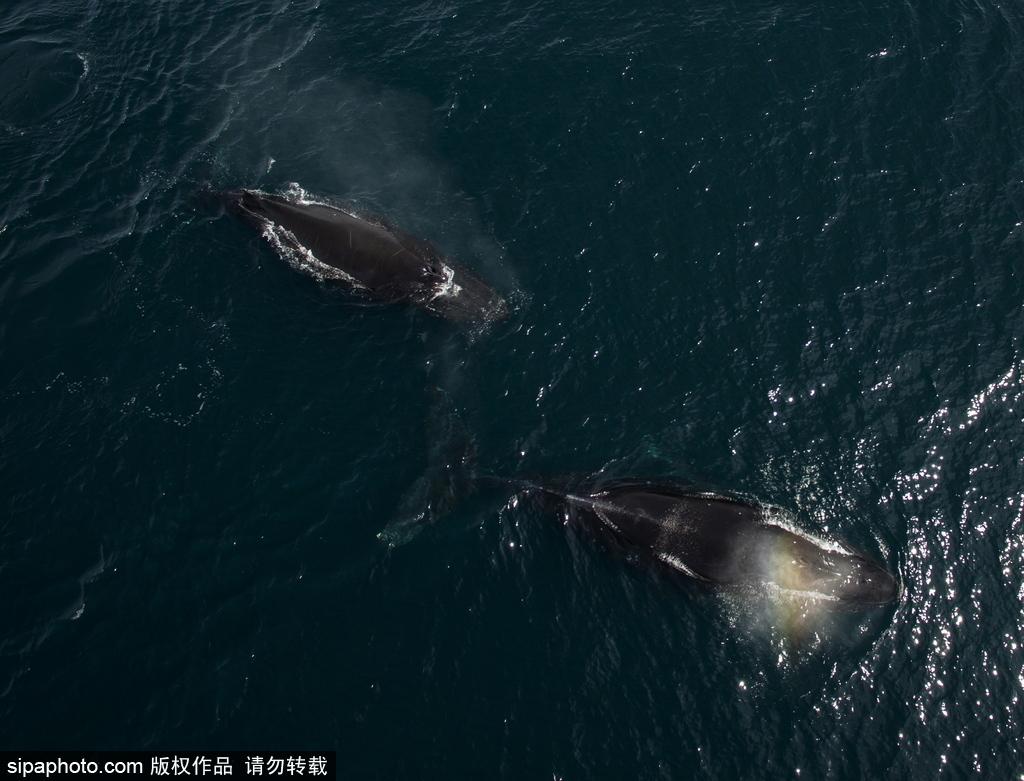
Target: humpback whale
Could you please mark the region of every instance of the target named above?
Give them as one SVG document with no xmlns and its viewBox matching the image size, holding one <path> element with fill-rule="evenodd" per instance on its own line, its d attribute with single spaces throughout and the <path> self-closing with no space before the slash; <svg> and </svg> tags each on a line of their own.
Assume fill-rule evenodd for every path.
<svg viewBox="0 0 1024 781">
<path fill-rule="evenodd" d="M 512 482 L 554 498 L 557 509 L 567 523 L 583 526 L 630 554 L 639 554 L 688 577 L 714 585 L 762 588 L 845 607 L 867 607 L 891 602 L 899 596 L 898 583 L 887 571 L 862 554 L 841 545 L 819 540 L 779 523 L 770 509 L 742 498 L 701 491 L 673 483 L 628 478 L 564 489 Z"/>
<path fill-rule="evenodd" d="M 379 302 L 409 302 L 449 320 L 464 323 L 480 323 L 502 318 L 507 314 L 507 306 L 503 298 L 476 276 L 447 258 L 429 242 L 414 237 L 381 219 L 357 214 L 332 205 L 301 199 L 293 199 L 248 189 L 220 193 L 227 209 L 257 229 L 284 256 L 301 269 Z"/>
</svg>

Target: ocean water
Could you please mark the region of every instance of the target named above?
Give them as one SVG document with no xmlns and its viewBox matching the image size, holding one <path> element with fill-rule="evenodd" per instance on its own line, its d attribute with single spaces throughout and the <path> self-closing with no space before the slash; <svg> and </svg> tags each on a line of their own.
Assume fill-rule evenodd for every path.
<svg viewBox="0 0 1024 781">
<path fill-rule="evenodd" d="M 421 2 L 4 0 L 0 20 L 0 748 L 334 748 L 344 778 L 1016 778 L 1022 775 L 1024 665 L 1024 320 L 1024 9 L 1009 2 L 851 3 Z M 494 489 L 453 494 L 444 481 L 446 463 L 476 475 L 671 475 L 786 507 L 799 528 L 864 549 L 901 577 L 900 602 L 865 614 L 803 613 L 775 600 L 716 594 L 614 556 L 525 497 Z M 291 270 L 258 235 L 203 203 L 204 186 L 302 190 L 383 214 L 487 278 L 513 302 L 511 318 L 471 334 L 410 308 L 371 306 Z"/>
</svg>

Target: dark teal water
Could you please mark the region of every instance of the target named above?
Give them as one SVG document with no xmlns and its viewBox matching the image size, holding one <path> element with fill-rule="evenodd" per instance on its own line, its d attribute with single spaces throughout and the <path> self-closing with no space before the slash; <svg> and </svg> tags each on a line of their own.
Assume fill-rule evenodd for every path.
<svg viewBox="0 0 1024 781">
<path fill-rule="evenodd" d="M 1007 2 L 765 4 L 582 2 L 6 2 L 0 9 L 0 738 L 3 748 L 336 748 L 343 778 L 1012 778 L 1021 772 L 1024 669 L 1024 320 L 1024 10 Z M 795 615 L 780 604 L 713 595 L 619 560 L 528 502 L 490 491 L 463 498 L 442 521 L 417 524 L 452 453 L 481 473 L 676 475 L 789 507 L 801 528 L 864 548 L 900 574 L 906 592 L 892 609 L 852 615 Z M 289 269 L 255 233 L 206 209 L 194 195 L 203 184 L 284 190 L 292 184 L 384 214 L 478 271 L 514 301 L 513 317 L 476 337 L 412 309 L 366 307 Z"/>
</svg>

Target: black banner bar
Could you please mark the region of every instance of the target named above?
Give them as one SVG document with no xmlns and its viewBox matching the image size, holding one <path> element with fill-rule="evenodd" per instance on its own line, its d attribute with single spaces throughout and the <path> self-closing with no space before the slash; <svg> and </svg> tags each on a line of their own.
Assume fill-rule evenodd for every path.
<svg viewBox="0 0 1024 781">
<path fill-rule="evenodd" d="M 0 751 L 0 779 L 122 779 L 126 781 L 137 779 L 249 779 L 256 778 L 335 779 L 336 751 L 230 751 L 208 752 L 168 751 L 110 751 L 106 752 L 42 751 Z"/>
</svg>

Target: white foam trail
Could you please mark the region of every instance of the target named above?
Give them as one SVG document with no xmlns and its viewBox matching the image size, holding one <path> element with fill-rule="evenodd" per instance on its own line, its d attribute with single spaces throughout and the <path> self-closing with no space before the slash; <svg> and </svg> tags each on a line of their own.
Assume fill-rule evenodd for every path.
<svg viewBox="0 0 1024 781">
<path fill-rule="evenodd" d="M 310 199 L 309 194 L 298 182 L 289 182 L 284 194 L 288 199 L 304 205 L 312 204 L 317 202 Z"/>
<path fill-rule="evenodd" d="M 698 580 L 706 580 L 691 569 L 679 558 L 665 553 L 660 553 L 658 558 L 673 568 L 682 572 L 688 576 Z"/>
<path fill-rule="evenodd" d="M 365 286 L 352 276 L 340 269 L 320 261 L 313 252 L 300 243 L 293 233 L 271 221 L 263 219 L 262 235 L 286 262 L 294 268 L 321 281 L 329 279 L 341 281 L 357 289 L 365 289 Z"/>
<path fill-rule="evenodd" d="M 354 218 L 380 227 L 379 221 L 356 213 L 350 209 L 325 200 L 315 198 L 297 182 L 290 182 L 284 193 L 284 197 L 293 202 L 302 205 L 316 205 L 336 210 Z M 263 195 L 269 194 L 256 190 L 251 191 Z"/>
<path fill-rule="evenodd" d="M 341 211 L 352 216 L 357 216 L 350 211 L 340 207 L 333 203 L 315 198 L 297 182 L 289 182 L 283 195 L 290 200 L 301 205 L 317 205 L 327 207 Z"/>
<path fill-rule="evenodd" d="M 459 285 L 454 282 L 455 271 L 446 264 L 442 263 L 441 266 L 444 279 L 438 286 L 430 300 L 443 296 L 452 297 L 458 296 L 462 289 Z"/>
<path fill-rule="evenodd" d="M 853 551 L 837 542 L 819 537 L 804 530 L 793 523 L 786 512 L 780 508 L 768 505 L 764 505 L 763 510 L 763 518 L 765 525 L 775 526 L 804 539 L 817 547 L 830 552 L 846 556 L 855 555 Z"/>
</svg>

